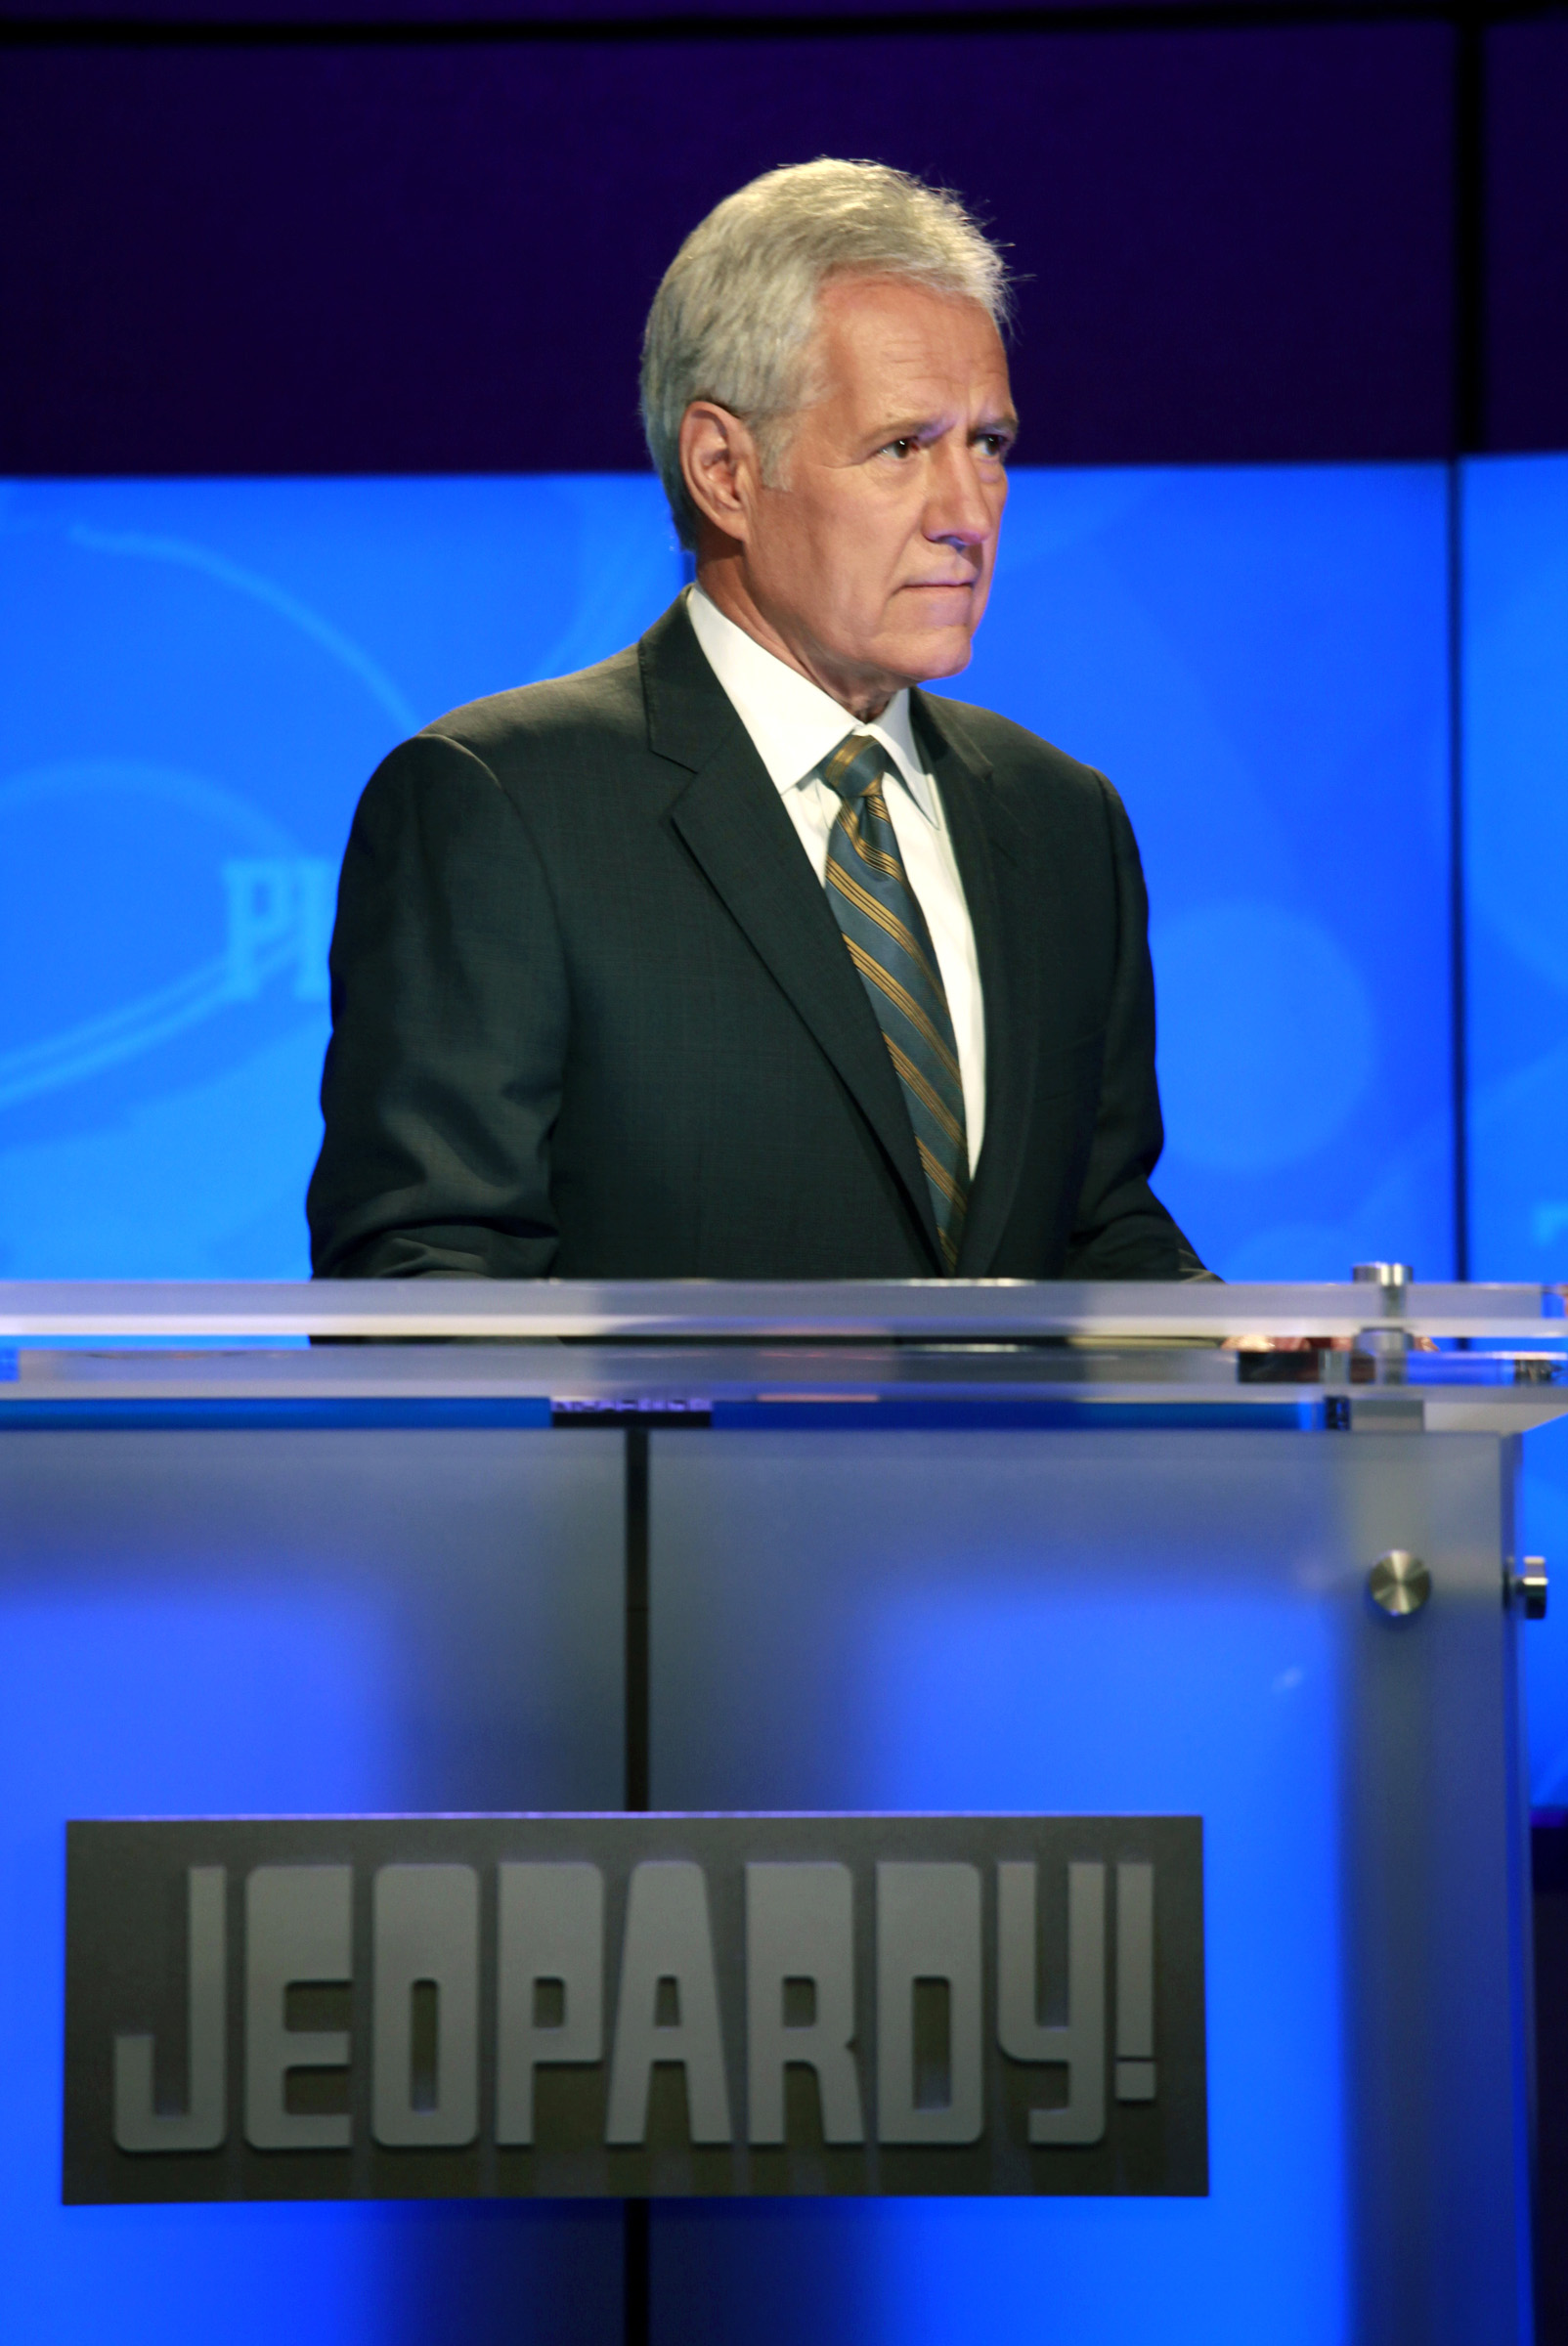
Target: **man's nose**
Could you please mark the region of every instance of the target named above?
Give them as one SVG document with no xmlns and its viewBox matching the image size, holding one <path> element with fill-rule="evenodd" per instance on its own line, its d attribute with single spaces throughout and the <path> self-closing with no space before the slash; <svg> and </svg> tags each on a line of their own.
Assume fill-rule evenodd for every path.
<svg viewBox="0 0 1568 2346">
<path fill-rule="evenodd" d="M 964 446 L 955 449 L 943 447 L 933 469 L 932 493 L 924 521 L 924 533 L 929 541 L 966 548 L 982 545 L 994 532 L 995 517 L 980 481 L 973 451 Z"/>
</svg>

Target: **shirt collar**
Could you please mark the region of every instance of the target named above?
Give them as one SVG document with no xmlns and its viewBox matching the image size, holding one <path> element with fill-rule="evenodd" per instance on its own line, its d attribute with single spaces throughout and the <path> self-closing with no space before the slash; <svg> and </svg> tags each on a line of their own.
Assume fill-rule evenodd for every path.
<svg viewBox="0 0 1568 2346">
<path fill-rule="evenodd" d="M 752 739 L 780 795 L 810 783 L 817 767 L 852 727 L 873 735 L 887 751 L 909 797 L 931 823 L 940 827 L 939 803 L 914 738 L 907 688 L 899 690 L 876 721 L 857 720 L 810 680 L 775 657 L 714 604 L 698 586 L 687 589 L 686 608 L 700 646 Z"/>
</svg>

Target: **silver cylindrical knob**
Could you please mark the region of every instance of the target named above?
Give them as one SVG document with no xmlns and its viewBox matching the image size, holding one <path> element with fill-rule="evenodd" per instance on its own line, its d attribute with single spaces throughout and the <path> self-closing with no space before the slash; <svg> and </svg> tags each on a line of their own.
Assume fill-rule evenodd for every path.
<svg viewBox="0 0 1568 2346">
<path fill-rule="evenodd" d="M 1517 1569 L 1509 1569 L 1505 1585 L 1508 1601 L 1517 1606 L 1527 1621 L 1541 1621 L 1547 1615 L 1548 1578 L 1546 1559 L 1541 1556 L 1528 1556 L 1522 1559 Z"/>
<path fill-rule="evenodd" d="M 1398 1263 L 1370 1262 L 1353 1265 L 1353 1282 L 1373 1286 L 1379 1290 L 1379 1308 L 1384 1318 L 1401 1318 L 1407 1308 L 1414 1273 L 1410 1266 Z M 1357 1341 L 1359 1349 L 1368 1349 L 1367 1331 L 1363 1330 Z"/>
<path fill-rule="evenodd" d="M 1420 1610 L 1429 1600 L 1431 1593 L 1431 1576 L 1423 1561 L 1410 1551 L 1395 1548 L 1379 1556 L 1369 1575 L 1368 1587 L 1372 1601 L 1390 1618 L 1404 1618 Z"/>
</svg>

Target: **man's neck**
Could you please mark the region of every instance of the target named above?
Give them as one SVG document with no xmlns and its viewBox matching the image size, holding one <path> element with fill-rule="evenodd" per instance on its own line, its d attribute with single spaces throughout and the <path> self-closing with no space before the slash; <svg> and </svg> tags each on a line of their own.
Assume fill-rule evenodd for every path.
<svg viewBox="0 0 1568 2346">
<path fill-rule="evenodd" d="M 881 680 L 875 684 L 859 682 L 814 663 L 806 651 L 796 648 L 758 607 L 736 563 L 731 560 L 699 561 L 696 585 L 714 606 L 773 657 L 817 687 L 861 722 L 871 722 L 885 712 L 897 689 Z"/>
</svg>

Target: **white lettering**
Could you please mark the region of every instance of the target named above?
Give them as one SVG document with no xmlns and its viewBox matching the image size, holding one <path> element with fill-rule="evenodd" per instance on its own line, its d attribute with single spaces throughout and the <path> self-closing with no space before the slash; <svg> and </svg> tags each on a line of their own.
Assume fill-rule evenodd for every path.
<svg viewBox="0 0 1568 2346">
<path fill-rule="evenodd" d="M 694 2144 L 722 2144 L 732 2140 L 706 1883 L 702 1868 L 688 1861 L 656 1861 L 638 1863 L 630 1880 L 605 2139 L 611 2145 L 641 2144 L 645 2138 L 649 2093 L 654 2064 L 679 2064 L 684 2069 L 690 2138 Z M 675 2009 L 671 2020 L 659 2020 L 660 1988 L 671 1986 Z"/>
</svg>

